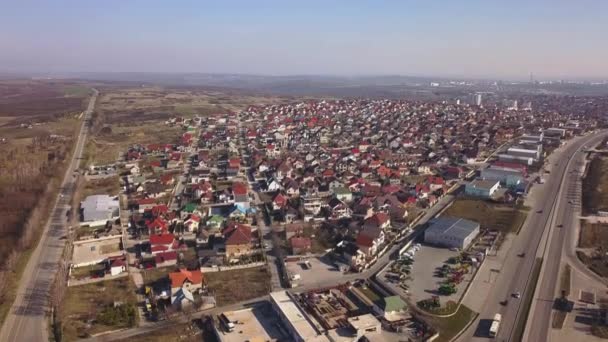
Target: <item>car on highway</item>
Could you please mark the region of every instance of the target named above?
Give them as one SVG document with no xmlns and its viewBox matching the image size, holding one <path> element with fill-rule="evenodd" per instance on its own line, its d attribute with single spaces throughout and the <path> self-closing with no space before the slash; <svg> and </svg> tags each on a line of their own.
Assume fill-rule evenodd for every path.
<svg viewBox="0 0 608 342">
<path fill-rule="evenodd" d="M 568 204 L 573 204 L 573 201 L 572 200 L 568 200 Z"/>
<path fill-rule="evenodd" d="M 523 252 L 516 255 L 519 257 L 524 257 L 525 256 L 525 252 Z"/>
<path fill-rule="evenodd" d="M 513 292 L 512 296 L 517 299 L 519 299 L 521 297 L 521 293 L 519 291 L 514 293 Z"/>
<path fill-rule="evenodd" d="M 542 210 L 537 210 L 537 213 L 541 214 L 542 212 L 543 214 L 543 210 L 541 209 Z"/>
<path fill-rule="evenodd" d="M 505 306 L 508 304 L 508 299 L 506 299 L 504 300 L 499 302 L 500 305 Z"/>
</svg>

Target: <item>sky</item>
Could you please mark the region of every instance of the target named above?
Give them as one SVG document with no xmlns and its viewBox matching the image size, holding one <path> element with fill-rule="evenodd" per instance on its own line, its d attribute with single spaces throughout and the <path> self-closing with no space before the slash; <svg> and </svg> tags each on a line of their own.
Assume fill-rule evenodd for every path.
<svg viewBox="0 0 608 342">
<path fill-rule="evenodd" d="M 99 0 L 40 0 L 0 0 L 0 72 L 187 72 L 277 75 L 394 75 L 444 77 L 528 79 L 531 71 L 539 79 L 608 79 L 608 1 L 588 0 L 469 1 L 435 0 L 358 1 L 224 0 L 219 1 Z"/>
</svg>

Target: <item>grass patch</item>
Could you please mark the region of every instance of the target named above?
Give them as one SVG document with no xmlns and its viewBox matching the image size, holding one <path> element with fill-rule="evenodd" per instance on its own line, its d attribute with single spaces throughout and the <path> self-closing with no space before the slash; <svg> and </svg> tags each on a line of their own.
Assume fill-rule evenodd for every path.
<svg viewBox="0 0 608 342">
<path fill-rule="evenodd" d="M 210 291 L 215 297 L 218 306 L 222 306 L 259 297 L 270 293 L 270 275 L 265 265 L 259 267 L 247 268 L 235 270 L 205 273 L 204 276 Z"/>
<path fill-rule="evenodd" d="M 439 337 L 435 341 L 444 342 L 449 341 L 464 329 L 478 314 L 473 311 L 464 305 L 461 305 L 457 312 L 453 315 L 449 317 L 430 317 L 426 320 L 439 332 Z"/>
<path fill-rule="evenodd" d="M 525 220 L 527 215 L 525 211 L 508 206 L 495 204 L 481 200 L 467 199 L 458 199 L 445 211 L 445 215 L 463 218 L 480 223 L 481 227 L 487 229 L 496 230 L 505 233 L 514 232 L 518 232 Z"/>
<path fill-rule="evenodd" d="M 582 206 L 583 214 L 587 215 L 595 213 L 598 211 L 608 211 L 608 158 L 599 156 L 595 156 L 589 163 L 587 173 L 582 183 Z"/>
<path fill-rule="evenodd" d="M 421 302 L 418 302 L 418 307 L 419 309 L 434 315 L 449 315 L 455 313 L 458 308 L 458 303 L 453 301 L 449 301 L 443 306 L 438 307 L 436 308 L 428 307 L 428 308 L 423 305 L 422 304 L 423 301 L 419 301 Z"/>
<path fill-rule="evenodd" d="M 75 86 L 68 86 L 64 88 L 64 93 L 66 96 L 81 97 L 85 97 L 91 93 L 91 89 L 87 87 L 74 85 Z"/>
<path fill-rule="evenodd" d="M 533 266 L 531 282 L 527 286 L 524 297 L 523 297 L 521 302 L 523 313 L 519 318 L 516 323 L 513 334 L 514 338 L 512 339 L 515 341 L 521 341 L 523 336 L 530 309 L 534 295 L 534 291 L 536 287 L 539 277 L 541 269 L 542 263 L 542 258 L 536 258 L 535 263 Z"/>
<path fill-rule="evenodd" d="M 135 286 L 132 282 L 130 276 L 118 279 L 72 287 L 67 290 L 63 303 L 60 315 L 63 340 L 69 341 L 106 331 L 133 326 L 137 320 L 136 312 L 133 320 L 124 318 L 128 316 L 131 317 L 130 309 L 124 310 L 113 308 L 115 301 L 134 306 L 137 305 Z"/>
</svg>

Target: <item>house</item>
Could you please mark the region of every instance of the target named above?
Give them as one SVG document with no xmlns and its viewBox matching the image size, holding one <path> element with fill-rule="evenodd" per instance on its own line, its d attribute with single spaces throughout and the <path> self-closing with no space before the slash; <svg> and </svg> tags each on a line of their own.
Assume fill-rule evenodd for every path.
<svg viewBox="0 0 608 342">
<path fill-rule="evenodd" d="M 363 224 L 363 229 L 375 229 L 386 230 L 391 227 L 389 226 L 391 225 L 390 216 L 384 213 L 376 213 L 370 217 L 365 220 Z"/>
<path fill-rule="evenodd" d="M 246 225 L 240 224 L 230 224 L 222 233 L 224 237 L 226 253 L 227 256 L 236 257 L 248 253 L 252 250 L 252 246 L 251 242 L 252 238 L 252 232 L 250 227 Z"/>
<path fill-rule="evenodd" d="M 189 232 L 190 233 L 198 231 L 201 218 L 199 215 L 195 214 L 191 214 L 188 219 L 184 221 L 184 225 L 185 231 Z"/>
<path fill-rule="evenodd" d="M 178 247 L 179 242 L 175 238 L 174 234 L 151 234 L 149 240 L 151 248 L 151 253 L 154 254 L 161 252 L 176 250 Z"/>
<path fill-rule="evenodd" d="M 110 276 L 115 276 L 120 274 L 124 272 L 126 272 L 126 263 L 124 259 L 125 258 L 120 257 L 118 258 L 114 258 L 109 260 Z"/>
<path fill-rule="evenodd" d="M 466 185 L 465 190 L 465 194 L 469 196 L 477 197 L 487 199 L 491 198 L 494 194 L 500 187 L 500 182 L 497 180 L 481 180 L 477 179 L 467 184 Z"/>
<path fill-rule="evenodd" d="M 176 251 L 169 251 L 165 252 L 159 252 L 154 255 L 154 258 L 156 267 L 163 267 L 176 265 L 178 260 L 178 255 Z"/>
<path fill-rule="evenodd" d="M 292 237 L 290 240 L 290 244 L 292 252 L 292 254 L 296 255 L 308 253 L 311 249 L 312 245 L 311 239 L 306 237 Z"/>
<path fill-rule="evenodd" d="M 348 203 L 352 202 L 353 198 L 353 194 L 352 193 L 348 188 L 344 187 L 338 187 L 333 189 L 333 192 L 336 198 L 341 201 Z"/>
<path fill-rule="evenodd" d="M 356 244 L 363 253 L 368 257 L 374 256 L 378 252 L 378 248 L 385 242 L 385 236 L 384 231 L 377 227 L 366 227 L 357 235 Z"/>
<path fill-rule="evenodd" d="M 366 255 L 357 245 L 357 244 L 345 241 L 342 241 L 337 244 L 336 252 L 338 255 L 342 255 L 342 258 L 346 260 L 350 267 L 355 270 L 360 271 L 363 269 L 366 262 Z"/>
<path fill-rule="evenodd" d="M 288 200 L 288 198 L 282 194 L 281 193 L 277 193 L 274 197 L 272 202 L 273 210 L 277 211 L 282 209 L 286 207 Z"/>
<path fill-rule="evenodd" d="M 240 204 L 244 206 L 249 207 L 248 191 L 247 187 L 244 183 L 238 182 L 234 182 L 232 186 L 232 192 L 234 199 L 235 204 Z"/>
<path fill-rule="evenodd" d="M 168 275 L 171 285 L 171 303 L 178 307 L 183 307 L 185 303 L 189 302 L 190 304 L 194 302 L 192 294 L 200 292 L 203 286 L 203 273 L 199 270 L 191 270 L 181 269 L 176 272 L 172 272 Z"/>
<path fill-rule="evenodd" d="M 284 230 L 285 234 L 285 238 L 286 240 L 290 240 L 293 236 L 299 236 L 304 234 L 304 226 L 301 224 L 295 223 L 291 223 L 293 224 L 286 224 Z"/>
<path fill-rule="evenodd" d="M 331 212 L 331 217 L 335 219 L 348 218 L 352 216 L 352 211 L 348 205 L 342 201 L 336 198 L 332 198 L 328 203 L 328 206 Z"/>
<path fill-rule="evenodd" d="M 399 320 L 403 319 L 403 315 L 407 310 L 407 305 L 399 296 L 395 295 L 382 298 L 382 299 L 378 304 L 374 306 L 374 311 L 376 311 L 376 314 L 382 317 L 390 322 Z"/>
</svg>

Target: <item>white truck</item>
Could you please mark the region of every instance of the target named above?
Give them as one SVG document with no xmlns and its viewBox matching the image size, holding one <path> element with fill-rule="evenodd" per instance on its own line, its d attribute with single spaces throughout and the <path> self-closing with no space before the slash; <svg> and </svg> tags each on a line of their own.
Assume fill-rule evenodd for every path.
<svg viewBox="0 0 608 342">
<path fill-rule="evenodd" d="M 501 319 L 501 315 L 497 313 L 498 314 L 495 314 L 494 318 L 490 327 L 489 334 L 490 337 L 495 337 L 497 334 L 500 327 Z"/>
</svg>

